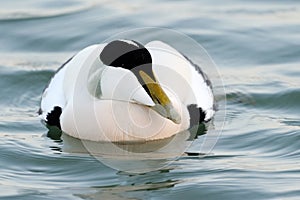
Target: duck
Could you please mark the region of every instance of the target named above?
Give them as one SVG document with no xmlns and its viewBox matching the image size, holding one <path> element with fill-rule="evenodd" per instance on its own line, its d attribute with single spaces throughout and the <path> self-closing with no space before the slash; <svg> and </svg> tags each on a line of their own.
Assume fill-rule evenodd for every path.
<svg viewBox="0 0 300 200">
<path fill-rule="evenodd" d="M 185 55 L 165 42 L 157 40 L 142 44 L 138 41 L 126 39 L 118 39 L 106 43 L 96 44 L 87 47 L 80 51 L 64 63 L 55 73 L 43 91 L 40 105 L 39 116 L 48 127 L 56 127 L 64 133 L 75 138 L 89 141 L 104 142 L 138 142 L 152 141 L 169 138 L 198 124 L 210 122 L 216 111 L 215 101 L 211 82 L 201 68 Z"/>
</svg>

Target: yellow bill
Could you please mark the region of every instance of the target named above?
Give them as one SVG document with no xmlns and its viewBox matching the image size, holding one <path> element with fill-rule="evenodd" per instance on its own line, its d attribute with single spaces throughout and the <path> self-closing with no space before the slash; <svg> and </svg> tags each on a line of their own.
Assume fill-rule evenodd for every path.
<svg viewBox="0 0 300 200">
<path fill-rule="evenodd" d="M 139 73 L 150 93 L 151 97 L 153 101 L 156 105 L 152 108 L 162 116 L 169 119 L 178 125 L 181 121 L 181 117 L 180 116 L 173 106 L 169 98 L 164 91 L 160 85 L 157 81 L 152 79 L 147 73 L 141 70 L 140 69 Z"/>
</svg>

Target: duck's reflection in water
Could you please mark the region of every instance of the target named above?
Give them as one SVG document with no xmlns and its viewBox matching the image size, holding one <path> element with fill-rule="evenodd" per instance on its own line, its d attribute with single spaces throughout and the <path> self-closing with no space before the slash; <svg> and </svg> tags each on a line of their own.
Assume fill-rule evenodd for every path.
<svg viewBox="0 0 300 200">
<path fill-rule="evenodd" d="M 160 169 L 169 165 L 173 161 L 184 154 L 195 138 L 200 134 L 205 134 L 205 129 L 191 129 L 179 133 L 169 138 L 153 141 L 129 142 L 96 142 L 77 139 L 67 135 L 68 134 L 62 134 L 63 145 L 62 149 L 64 152 L 77 153 L 86 153 L 90 154 L 106 165 L 120 171 L 132 173 L 143 173 Z"/>
</svg>

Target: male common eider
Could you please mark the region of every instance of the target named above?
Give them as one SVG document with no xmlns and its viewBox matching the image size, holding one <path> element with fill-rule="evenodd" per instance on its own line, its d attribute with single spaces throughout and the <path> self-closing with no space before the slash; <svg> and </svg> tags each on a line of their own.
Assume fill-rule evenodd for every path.
<svg viewBox="0 0 300 200">
<path fill-rule="evenodd" d="M 56 126 L 65 133 L 76 138 L 94 141 L 127 142 L 136 141 L 149 141 L 167 138 L 200 123 L 209 121 L 215 113 L 214 99 L 211 84 L 206 75 L 192 61 L 172 47 L 160 41 L 153 41 L 144 45 L 132 40 L 117 40 L 104 44 L 92 45 L 82 50 L 64 64 L 53 77 L 44 91 L 41 102 L 40 116 L 44 122 L 50 126 Z"/>
</svg>

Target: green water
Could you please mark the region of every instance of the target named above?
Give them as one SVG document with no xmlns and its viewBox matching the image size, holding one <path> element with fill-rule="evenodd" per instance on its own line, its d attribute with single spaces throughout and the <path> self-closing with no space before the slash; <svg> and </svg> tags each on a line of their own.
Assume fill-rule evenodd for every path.
<svg viewBox="0 0 300 200">
<path fill-rule="evenodd" d="M 300 108 L 300 6 L 298 1 L 225 1 L 178 1 L 79 1 L 64 0 L 60 1 L 38 0 L 13 1 L 3 0 L 0 4 L 0 85 L 1 91 L 0 106 L 0 199 L 171 199 L 300 199 L 300 122 L 299 118 Z M 204 46 L 217 65 L 225 86 L 227 100 L 225 125 L 212 151 L 206 151 L 202 145 L 203 140 L 211 132 L 197 138 L 189 150 L 201 155 L 184 155 L 164 169 L 140 174 L 131 174 L 108 167 L 89 154 L 67 151 L 65 147 L 66 141 L 47 138 L 47 130 L 36 117 L 43 89 L 55 71 L 62 63 L 79 50 L 91 44 L 98 43 L 117 33 L 131 29 L 151 26 L 166 27 L 179 31 L 191 37 Z M 223 105 L 226 99 L 217 94 L 218 104 Z M 226 108 L 221 106 L 219 113 L 224 113 Z M 223 86 L 215 84 L 216 88 Z"/>
</svg>

